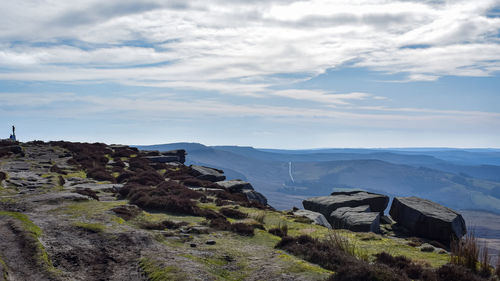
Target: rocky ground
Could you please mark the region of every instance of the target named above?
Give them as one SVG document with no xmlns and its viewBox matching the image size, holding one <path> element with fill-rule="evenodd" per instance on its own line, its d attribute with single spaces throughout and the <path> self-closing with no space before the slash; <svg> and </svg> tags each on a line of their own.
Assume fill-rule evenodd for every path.
<svg viewBox="0 0 500 281">
<path fill-rule="evenodd" d="M 123 196 L 124 185 L 130 184 L 134 179 L 138 182 L 152 179 L 136 177 L 151 170 L 135 169 L 137 158 L 151 157 L 139 151 L 118 155 L 123 147 L 100 147 L 105 155 L 78 157 L 75 148 L 59 143 L 20 143 L 21 150 L 0 157 L 0 171 L 4 173 L 5 179 L 0 178 L 0 280 L 326 280 L 332 272 L 274 247 L 282 239 L 267 230 L 287 224 L 288 236 L 306 235 L 325 239 L 331 233 L 328 228 L 313 224 L 307 219 L 250 202 L 240 195 L 248 194 L 250 190 L 229 192 L 220 186 L 204 180 L 199 182 L 191 177 L 176 172 L 190 169 L 180 163 L 154 164 L 154 157 L 149 160 L 162 182 L 172 180 L 182 185 L 191 183 L 191 190 L 206 191 L 202 197 L 191 201 L 196 206 L 193 212 L 183 213 L 147 208 L 151 202 L 144 203 L 136 196 L 153 196 L 159 189 L 145 189 L 148 184 L 128 187 L 135 191 L 136 198 Z M 341 231 L 370 260 L 373 254 L 385 251 L 395 255 L 407 255 L 420 264 L 439 266 L 449 261 L 448 253 L 434 248 L 430 251 L 421 251 L 422 243 L 413 243 L 409 240 L 372 234 Z M 237 210 L 246 216 L 241 218 L 227 218 L 228 223 L 252 226 L 252 234 L 244 234 L 216 225 L 212 216 L 220 216 L 222 207 Z M 88 166 L 105 169 L 99 172 Z M 142 209 L 129 202 L 136 202 Z M 220 187 L 222 192 L 213 192 Z"/>
</svg>

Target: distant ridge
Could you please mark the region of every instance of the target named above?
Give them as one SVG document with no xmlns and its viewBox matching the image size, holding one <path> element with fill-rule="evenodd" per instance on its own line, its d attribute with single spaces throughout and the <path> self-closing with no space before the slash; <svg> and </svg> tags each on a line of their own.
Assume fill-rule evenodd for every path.
<svg viewBox="0 0 500 281">
<path fill-rule="evenodd" d="M 178 149 L 185 149 L 188 153 L 186 163 L 211 166 L 225 170 L 226 174 L 234 178 L 241 178 L 250 181 L 258 191 L 263 193 L 276 208 L 283 209 L 300 206 L 302 198 L 313 195 L 325 195 L 335 189 L 362 189 L 394 196 L 418 195 L 452 207 L 459 208 L 480 209 L 500 213 L 500 158 L 500 153 L 493 149 L 475 149 L 467 150 L 448 148 L 398 148 L 393 150 L 383 149 L 321 149 L 299 150 L 261 149 L 245 146 L 207 146 L 202 144 L 185 142 L 159 145 L 136 146 L 141 149 L 162 151 Z M 292 165 L 294 181 L 290 179 L 290 165 Z"/>
</svg>

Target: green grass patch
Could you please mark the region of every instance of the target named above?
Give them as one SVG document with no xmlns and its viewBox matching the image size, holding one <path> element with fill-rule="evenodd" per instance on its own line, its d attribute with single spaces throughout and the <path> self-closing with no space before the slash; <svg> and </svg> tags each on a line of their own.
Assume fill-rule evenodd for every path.
<svg viewBox="0 0 500 281">
<path fill-rule="evenodd" d="M 23 229 L 33 234 L 37 238 L 41 236 L 42 234 L 42 230 L 29 219 L 28 216 L 22 213 L 16 212 L 0 211 L 0 216 L 8 216 L 17 220 L 21 222 L 23 226 Z"/>
<path fill-rule="evenodd" d="M 4 280 L 9 280 L 7 279 L 8 277 L 8 268 L 6 264 L 0 255 L 0 267 L 2 270 L 1 274 L 2 274 Z"/>
<path fill-rule="evenodd" d="M 48 273 L 55 274 L 59 272 L 59 271 L 53 267 L 52 263 L 43 245 L 38 241 L 42 234 L 42 230 L 30 220 L 28 216 L 22 213 L 16 212 L 0 211 L 0 216 L 7 216 L 12 218 L 20 222 L 27 238 L 34 241 L 36 249 L 36 256 L 34 257 L 37 262 L 46 269 Z"/>
<path fill-rule="evenodd" d="M 186 222 L 192 225 L 194 225 L 205 221 L 205 218 L 201 217 L 185 215 L 181 215 L 168 213 L 151 213 L 144 211 L 132 220 L 130 222 L 137 225 L 141 222 L 158 222 L 166 220 L 177 221 L 182 222 Z"/>
<path fill-rule="evenodd" d="M 229 270 L 225 267 L 229 262 L 220 256 L 217 255 L 200 257 L 189 254 L 182 254 L 182 256 L 196 262 L 203 264 L 207 270 L 207 271 L 211 273 L 216 280 L 228 280 L 235 281 L 244 280 L 247 275 L 243 269 L 243 266 L 237 267 L 237 270 Z"/>
<path fill-rule="evenodd" d="M 373 255 L 384 251 L 394 256 L 403 255 L 417 262 L 425 262 L 434 267 L 438 267 L 449 262 L 450 258 L 448 254 L 440 254 L 437 252 L 428 253 L 422 252 L 418 249 L 407 245 L 405 240 L 393 239 L 372 233 L 356 233 L 346 230 L 336 230 L 341 235 L 347 238 L 355 246 L 357 255 L 364 259 L 374 260 Z M 326 239 L 328 238 L 330 230 L 322 226 L 295 221 L 294 217 L 278 211 L 265 211 L 266 215 L 264 219 L 264 224 L 267 229 L 278 227 L 280 223 L 286 222 L 288 226 L 288 235 L 293 236 L 308 235 L 315 238 Z M 250 208 L 240 207 L 239 210 L 246 213 L 251 217 L 256 215 L 263 211 Z M 268 243 L 269 238 L 260 235 L 263 243 Z"/>
<path fill-rule="evenodd" d="M 74 225 L 73 226 L 83 229 L 90 232 L 96 233 L 100 233 L 104 231 L 106 227 L 105 225 L 97 223 L 90 223 L 80 222 L 76 222 L 72 224 Z"/>
<path fill-rule="evenodd" d="M 141 258 L 139 261 L 139 266 L 146 275 L 149 281 L 180 281 L 189 280 L 188 276 L 177 267 L 175 266 L 163 266 L 158 262 L 152 259 L 146 258 Z"/>
<path fill-rule="evenodd" d="M 87 175 L 85 171 L 81 170 L 78 171 L 69 173 L 67 175 L 63 175 L 64 178 L 80 178 L 84 179 L 87 178 Z"/>
<path fill-rule="evenodd" d="M 333 272 L 329 270 L 324 269 L 321 267 L 298 258 L 292 255 L 290 255 L 283 251 L 278 251 L 279 257 L 284 263 L 289 264 L 285 267 L 284 272 L 303 273 L 307 273 L 328 274 L 332 274 Z"/>
<path fill-rule="evenodd" d="M 48 212 L 53 213 L 62 214 L 71 216 L 73 218 L 81 218 L 85 220 L 96 219 L 102 219 L 104 214 L 109 210 L 117 206 L 123 205 L 128 202 L 124 200 L 116 201 L 100 201 L 90 200 L 92 201 L 78 202 L 62 206 Z"/>
</svg>

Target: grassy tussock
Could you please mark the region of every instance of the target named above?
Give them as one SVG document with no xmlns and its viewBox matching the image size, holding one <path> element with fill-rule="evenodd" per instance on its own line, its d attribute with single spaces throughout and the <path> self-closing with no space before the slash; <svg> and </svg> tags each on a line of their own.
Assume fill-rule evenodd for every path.
<svg viewBox="0 0 500 281">
<path fill-rule="evenodd" d="M 180 281 L 189 280 L 188 276 L 184 273 L 174 266 L 164 266 L 160 265 L 160 263 L 148 258 L 141 258 L 139 261 L 139 267 L 144 274 L 148 281 Z"/>
<path fill-rule="evenodd" d="M 229 218 L 238 219 L 244 219 L 248 217 L 248 215 L 235 209 L 227 208 L 221 208 L 219 211 L 220 213 Z"/>
<path fill-rule="evenodd" d="M 451 246 L 451 263 L 456 265 L 461 266 L 483 277 L 487 278 L 491 276 L 493 269 L 490 265 L 490 258 L 487 246 L 486 244 L 482 245 L 480 244 L 473 231 L 472 231 L 459 241 L 454 241 Z"/>
<path fill-rule="evenodd" d="M 262 212 L 255 213 L 251 215 L 251 219 L 252 217 L 253 219 L 261 224 L 264 224 L 265 223 L 266 213 L 265 211 L 260 211 Z"/>
<path fill-rule="evenodd" d="M 42 234 L 42 230 L 36 225 L 24 214 L 16 212 L 12 212 L 0 211 L 0 216 L 7 216 L 13 219 L 7 223 L 14 233 L 16 233 L 20 240 L 25 252 L 30 254 L 29 255 L 33 258 L 33 262 L 42 268 L 46 270 L 46 272 L 50 274 L 55 274 L 56 270 L 53 266 L 51 261 L 44 247 L 39 240 Z"/>
<path fill-rule="evenodd" d="M 280 221 L 277 227 L 269 229 L 268 232 L 276 236 L 283 237 L 287 236 L 288 234 L 288 225 L 286 222 L 282 222 Z"/>
<path fill-rule="evenodd" d="M 80 222 L 76 222 L 72 224 L 78 228 L 82 229 L 89 232 L 95 233 L 99 233 L 104 232 L 105 228 L 106 228 L 105 225 L 97 223 L 88 223 Z"/>
</svg>

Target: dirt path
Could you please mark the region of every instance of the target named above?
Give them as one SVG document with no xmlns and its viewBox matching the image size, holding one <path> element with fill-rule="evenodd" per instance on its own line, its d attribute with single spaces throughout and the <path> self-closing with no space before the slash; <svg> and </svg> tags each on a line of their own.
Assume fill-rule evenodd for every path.
<svg viewBox="0 0 500 281">
<path fill-rule="evenodd" d="M 26 249 L 26 243 L 19 234 L 18 231 L 22 229 L 22 227 L 19 222 L 14 219 L 7 216 L 0 216 L 0 256 L 7 266 L 8 278 L 9 281 L 39 280 L 41 281 L 46 280 L 51 280 L 37 264 L 30 253 Z"/>
</svg>

